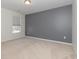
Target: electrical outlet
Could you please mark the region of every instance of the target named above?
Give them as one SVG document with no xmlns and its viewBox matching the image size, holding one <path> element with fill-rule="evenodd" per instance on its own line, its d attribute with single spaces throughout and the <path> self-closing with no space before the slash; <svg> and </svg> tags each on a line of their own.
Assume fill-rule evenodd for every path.
<svg viewBox="0 0 79 59">
<path fill-rule="evenodd" d="M 67 39 L 66 35 L 65 37 L 64 35 L 64 39 Z"/>
</svg>

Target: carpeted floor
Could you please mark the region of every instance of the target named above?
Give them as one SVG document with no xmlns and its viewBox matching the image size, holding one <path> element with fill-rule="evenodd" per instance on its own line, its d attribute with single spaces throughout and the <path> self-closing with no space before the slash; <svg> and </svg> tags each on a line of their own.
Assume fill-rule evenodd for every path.
<svg viewBox="0 0 79 59">
<path fill-rule="evenodd" d="M 2 58 L 0 59 L 74 59 L 74 55 L 72 47 L 72 45 L 61 44 L 59 43 L 49 42 L 41 40 L 37 40 L 33 38 L 29 38 L 25 37 L 27 38 L 23 38 L 9 41 L 2 43 L 1 48 L 2 49 L 1 52 L 1 56 Z"/>
</svg>

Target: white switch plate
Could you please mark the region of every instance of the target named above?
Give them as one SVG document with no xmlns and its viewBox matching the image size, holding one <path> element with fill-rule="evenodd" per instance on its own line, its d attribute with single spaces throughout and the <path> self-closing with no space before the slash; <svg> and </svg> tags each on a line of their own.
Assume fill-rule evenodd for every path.
<svg viewBox="0 0 79 59">
<path fill-rule="evenodd" d="M 65 37 L 64 35 L 64 39 L 67 39 L 66 35 Z"/>
</svg>

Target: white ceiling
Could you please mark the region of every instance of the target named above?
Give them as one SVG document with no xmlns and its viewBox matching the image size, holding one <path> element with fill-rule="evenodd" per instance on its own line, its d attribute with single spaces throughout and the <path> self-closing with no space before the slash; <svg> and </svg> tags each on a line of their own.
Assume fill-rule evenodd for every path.
<svg viewBox="0 0 79 59">
<path fill-rule="evenodd" d="M 5 8 L 17 11 L 25 14 L 29 14 L 38 12 L 50 9 L 58 7 L 67 5 L 72 4 L 72 0 L 31 0 L 32 2 L 32 4 L 30 5 L 26 5 L 24 4 L 24 0 L 2 0 L 1 3 L 1 7 L 4 8 Z"/>
</svg>

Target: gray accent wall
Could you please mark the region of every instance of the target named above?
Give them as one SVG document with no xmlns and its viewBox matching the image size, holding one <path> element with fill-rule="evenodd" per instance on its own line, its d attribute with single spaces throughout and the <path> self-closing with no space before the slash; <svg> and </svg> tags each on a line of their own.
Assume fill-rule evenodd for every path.
<svg viewBox="0 0 79 59">
<path fill-rule="evenodd" d="M 68 5 L 68 6 L 61 7 L 49 10 L 37 13 L 28 15 L 26 15 L 25 19 L 26 17 L 25 22 L 25 31 L 26 35 L 35 37 L 44 38 L 46 39 L 60 41 L 67 42 L 71 43 L 72 41 L 72 5 Z M 64 38 L 65 35 L 65 40 Z"/>
</svg>

